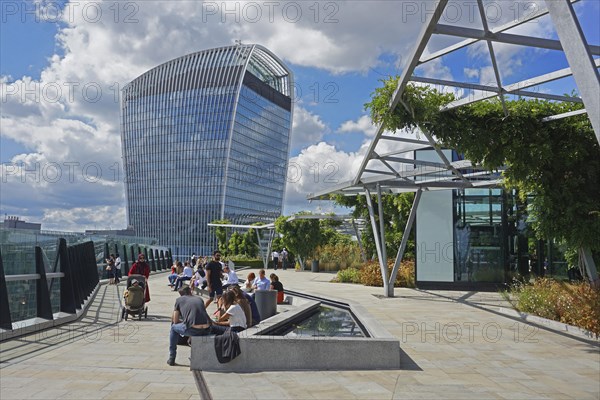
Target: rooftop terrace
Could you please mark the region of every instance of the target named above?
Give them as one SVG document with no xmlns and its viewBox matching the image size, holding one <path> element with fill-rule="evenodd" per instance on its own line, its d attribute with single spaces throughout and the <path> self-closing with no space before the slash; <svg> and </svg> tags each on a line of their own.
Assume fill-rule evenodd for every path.
<svg viewBox="0 0 600 400">
<path fill-rule="evenodd" d="M 424 291 L 398 288 L 394 298 L 381 298 L 381 288 L 329 283 L 332 274 L 287 271 L 277 271 L 285 287 L 297 291 L 359 303 L 391 333 L 400 340 L 402 358 L 400 370 L 370 371 L 316 371 L 233 373 L 202 372 L 201 376 L 206 385 L 205 398 L 284 399 L 526 399 L 600 399 L 600 352 L 598 341 L 556 332 L 508 316 L 500 311 L 509 306 L 498 293 Z M 78 322 L 1 343 L 0 372 L 0 399 L 69 399 L 203 399 L 193 373 L 189 369 L 190 348 L 180 346 L 176 367 L 167 366 L 168 336 L 172 306 L 177 294 L 170 291 L 165 274 L 157 274 L 150 277 L 152 299 L 147 320 L 119 321 L 120 299 L 124 286 L 102 285 L 86 315 Z"/>
</svg>

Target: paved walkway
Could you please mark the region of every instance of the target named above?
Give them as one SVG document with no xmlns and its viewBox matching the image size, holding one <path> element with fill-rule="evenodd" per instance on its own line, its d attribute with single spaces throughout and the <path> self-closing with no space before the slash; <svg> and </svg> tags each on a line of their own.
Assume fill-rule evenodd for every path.
<svg viewBox="0 0 600 400">
<path fill-rule="evenodd" d="M 600 399 L 600 354 L 598 343 L 574 338 L 528 325 L 495 312 L 497 306 L 508 307 L 500 295 L 493 293 L 426 291 L 396 289 L 396 298 L 381 298 L 382 289 L 328 282 L 334 275 L 280 270 L 281 282 L 289 289 L 361 303 L 393 334 L 399 338 L 403 352 L 402 367 L 399 371 L 333 371 L 271 372 L 240 374 L 226 373 L 202 373 L 213 398 L 220 399 L 509 399 Z M 170 315 L 175 296 L 166 285 L 166 274 L 150 277 L 151 295 L 148 320 L 119 322 L 119 297 L 124 287 L 102 286 L 85 318 L 75 324 L 0 344 L 0 399 L 102 398 L 107 399 L 200 399 L 189 365 L 189 347 L 180 347 L 176 367 L 166 365 Z"/>
</svg>

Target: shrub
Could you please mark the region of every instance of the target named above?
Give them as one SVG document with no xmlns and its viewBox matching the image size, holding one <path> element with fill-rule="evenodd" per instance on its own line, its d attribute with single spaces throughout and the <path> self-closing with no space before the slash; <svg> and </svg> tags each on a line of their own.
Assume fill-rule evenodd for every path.
<svg viewBox="0 0 600 400">
<path fill-rule="evenodd" d="M 579 327 L 594 333 L 597 338 L 600 334 L 600 289 L 595 289 L 586 282 L 570 284 L 540 277 L 531 285 L 518 284 L 513 287 L 513 292 L 516 296 L 518 310 Z"/>
<path fill-rule="evenodd" d="M 360 283 L 367 286 L 376 286 L 383 287 L 383 281 L 380 268 L 378 261 L 369 261 L 364 264 L 360 271 Z M 394 284 L 395 287 L 408 287 L 415 288 L 414 273 L 414 261 L 405 260 L 407 261 L 402 261 Z M 388 266 L 390 272 L 394 264 L 394 260 L 388 260 Z"/>
<path fill-rule="evenodd" d="M 360 278 L 360 270 L 356 268 L 349 268 L 342 270 L 338 271 L 336 279 L 336 282 L 345 283 L 361 283 Z"/>
<path fill-rule="evenodd" d="M 252 259 L 248 259 L 244 257 L 234 257 L 236 258 L 231 258 L 231 262 L 232 260 L 236 266 L 246 266 L 252 268 L 261 268 L 265 267 L 262 260 Z"/>
</svg>

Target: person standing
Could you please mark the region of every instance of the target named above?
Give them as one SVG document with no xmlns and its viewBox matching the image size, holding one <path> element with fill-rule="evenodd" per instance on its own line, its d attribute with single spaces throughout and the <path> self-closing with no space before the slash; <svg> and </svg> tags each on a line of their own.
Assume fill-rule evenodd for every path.
<svg viewBox="0 0 600 400">
<path fill-rule="evenodd" d="M 277 270 L 278 266 L 279 258 L 279 254 L 275 249 L 272 253 L 272 258 L 274 266 L 274 269 Z"/>
<path fill-rule="evenodd" d="M 150 265 L 146 262 L 144 254 L 140 253 L 136 262 L 134 262 L 129 272 L 128 276 L 135 275 L 142 275 L 146 278 L 145 291 L 145 302 L 150 302 L 149 285 L 149 281 L 148 283 L 150 272 Z"/>
<path fill-rule="evenodd" d="M 286 270 L 288 266 L 288 259 L 289 255 L 287 249 L 284 247 L 280 255 L 282 260 L 282 266 L 283 270 Z"/>
<path fill-rule="evenodd" d="M 215 297 L 219 297 L 223 294 L 222 281 L 221 283 L 222 275 L 222 265 L 220 261 L 221 257 L 221 253 L 218 250 L 213 253 L 213 259 L 207 264 L 206 269 L 207 288 L 209 292 L 209 297 L 205 303 L 205 309 L 209 306 Z"/>
<path fill-rule="evenodd" d="M 115 264 L 115 282 L 117 285 L 120 281 L 121 276 L 122 278 L 121 264 L 122 262 L 119 253 L 116 253 Z"/>
<path fill-rule="evenodd" d="M 179 290 L 180 296 L 175 302 L 174 309 L 172 316 L 172 324 L 170 329 L 169 348 L 169 356 L 167 364 L 171 366 L 175 365 L 178 341 L 180 336 L 203 336 L 211 334 L 211 322 L 201 298 L 193 296 L 189 286 L 185 285 Z"/>
<path fill-rule="evenodd" d="M 115 261 L 114 254 L 111 254 L 109 258 L 107 259 L 106 260 L 107 265 L 106 269 L 109 281 L 109 285 L 115 283 Z"/>
</svg>

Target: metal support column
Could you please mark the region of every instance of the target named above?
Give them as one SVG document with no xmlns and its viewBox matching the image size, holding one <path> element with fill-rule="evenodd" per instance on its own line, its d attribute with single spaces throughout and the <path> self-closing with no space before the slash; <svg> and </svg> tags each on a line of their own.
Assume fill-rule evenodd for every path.
<svg viewBox="0 0 600 400">
<path fill-rule="evenodd" d="M 422 189 L 419 189 L 416 193 L 414 198 L 413 203 L 402 237 L 402 239 L 390 277 L 390 289 L 387 295 L 389 297 L 394 297 L 394 283 L 396 279 L 397 275 L 408 241 L 416 216 L 417 209 L 419 204 L 422 193 Z"/>
<path fill-rule="evenodd" d="M 43 255 L 41 247 L 37 246 L 35 248 L 35 259 L 36 273 L 40 275 L 40 278 L 36 280 L 36 295 L 37 313 L 37 317 L 49 320 L 54 320 L 53 316 L 50 296 L 43 259 Z"/>
<path fill-rule="evenodd" d="M 0 253 L 0 328 L 7 330 L 12 330 L 12 321 L 11 317 L 9 304 L 8 293 L 3 264 L 1 252 Z"/>
<path fill-rule="evenodd" d="M 66 240 L 61 237 L 58 241 L 58 246 L 57 256 L 59 261 L 60 271 L 65 274 L 61 281 L 60 290 L 60 311 L 65 313 L 76 314 L 76 305 L 74 295 L 73 277 L 71 271 Z"/>
<path fill-rule="evenodd" d="M 359 247 L 361 254 L 362 261 L 366 263 L 367 259 L 363 244 L 362 243 L 362 237 L 359 229 L 358 228 L 354 219 L 352 219 L 352 223 L 357 239 L 359 246 Z"/>
<path fill-rule="evenodd" d="M 592 254 L 589 248 L 579 248 L 579 254 L 580 258 L 583 262 L 590 283 L 593 287 L 597 287 L 600 283 L 597 272 L 596 266 L 592 256 Z"/>
<path fill-rule="evenodd" d="M 545 2 L 572 72 L 586 109 L 597 139 L 600 144 L 600 75 L 596 67 L 585 37 L 571 3 L 567 1 L 547 0 Z"/>
<path fill-rule="evenodd" d="M 382 244 L 381 237 L 379 233 L 375 216 L 374 208 L 372 203 L 371 194 L 369 189 L 365 187 L 365 192 L 369 214 L 370 219 L 377 252 L 378 258 L 383 279 L 384 292 L 387 296 L 388 290 L 388 284 L 387 279 L 384 278 L 387 276 L 387 260 L 383 260 L 383 254 L 381 250 Z"/>
</svg>

